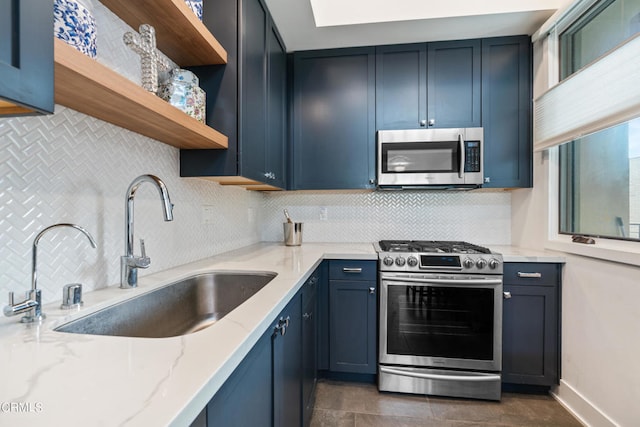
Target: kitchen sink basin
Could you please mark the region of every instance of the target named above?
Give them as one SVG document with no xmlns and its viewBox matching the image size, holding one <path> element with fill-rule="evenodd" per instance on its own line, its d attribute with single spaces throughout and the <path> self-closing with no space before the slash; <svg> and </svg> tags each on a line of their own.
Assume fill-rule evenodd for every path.
<svg viewBox="0 0 640 427">
<path fill-rule="evenodd" d="M 212 325 L 256 293 L 275 277 L 276 273 L 268 272 L 215 271 L 189 277 L 127 300 L 60 326 L 54 331 L 82 334 L 153 338 L 173 337 L 193 333 Z"/>
</svg>

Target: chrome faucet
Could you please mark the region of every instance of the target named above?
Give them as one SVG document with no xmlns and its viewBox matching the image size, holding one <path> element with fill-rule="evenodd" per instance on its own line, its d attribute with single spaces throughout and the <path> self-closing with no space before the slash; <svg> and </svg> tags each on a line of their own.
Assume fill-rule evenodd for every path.
<svg viewBox="0 0 640 427">
<path fill-rule="evenodd" d="M 37 234 L 34 240 L 32 250 L 32 269 L 31 290 L 26 293 L 25 300 L 14 304 L 14 293 L 9 291 L 9 304 L 3 308 L 5 316 L 12 316 L 22 313 L 26 313 L 20 321 L 24 323 L 29 323 L 42 320 L 46 317 L 42 312 L 41 308 L 42 304 L 41 299 L 41 290 L 37 288 L 37 250 L 38 244 L 42 236 L 47 232 L 55 228 L 62 227 L 69 227 L 77 229 L 87 237 L 92 247 L 96 249 L 96 243 L 91 234 L 82 227 L 75 224 L 65 223 L 58 223 L 45 228 Z"/>
<path fill-rule="evenodd" d="M 172 213 L 173 205 L 170 200 L 169 194 L 166 186 L 161 179 L 153 175 L 142 175 L 134 179 L 127 191 L 125 203 L 125 255 L 121 257 L 121 281 L 120 288 L 127 289 L 137 287 L 138 272 L 138 268 L 148 268 L 150 264 L 150 258 L 146 256 L 146 252 L 144 244 L 144 240 L 140 239 L 141 247 L 141 256 L 133 256 L 134 223 L 133 219 L 134 207 L 134 197 L 137 190 L 143 182 L 148 182 L 155 185 L 159 191 L 163 206 L 164 221 L 173 221 L 173 215 Z"/>
</svg>

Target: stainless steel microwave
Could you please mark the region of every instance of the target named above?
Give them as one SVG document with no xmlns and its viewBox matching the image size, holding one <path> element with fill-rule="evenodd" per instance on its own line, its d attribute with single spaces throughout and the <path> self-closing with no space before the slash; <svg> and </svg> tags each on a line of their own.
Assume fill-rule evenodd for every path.
<svg viewBox="0 0 640 427">
<path fill-rule="evenodd" d="M 377 184 L 380 189 L 406 189 L 425 188 L 468 189 L 480 187 L 483 182 L 483 128 L 439 128 L 433 129 L 399 130 L 381 130 L 377 132 Z"/>
</svg>

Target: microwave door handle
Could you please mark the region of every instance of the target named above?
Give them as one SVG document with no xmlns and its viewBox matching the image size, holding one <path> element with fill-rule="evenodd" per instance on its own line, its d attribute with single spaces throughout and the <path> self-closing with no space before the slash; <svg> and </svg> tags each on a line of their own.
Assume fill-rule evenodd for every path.
<svg viewBox="0 0 640 427">
<path fill-rule="evenodd" d="M 459 157 L 460 161 L 459 166 L 459 170 L 458 174 L 460 179 L 464 179 L 464 167 L 466 162 L 465 155 L 465 145 L 464 141 L 463 136 L 462 134 L 459 134 L 459 147 L 460 153 Z"/>
</svg>

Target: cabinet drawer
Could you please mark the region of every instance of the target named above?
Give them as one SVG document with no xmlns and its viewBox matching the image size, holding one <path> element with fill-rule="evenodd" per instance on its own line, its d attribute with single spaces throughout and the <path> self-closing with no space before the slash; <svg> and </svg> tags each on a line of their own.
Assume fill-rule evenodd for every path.
<svg viewBox="0 0 640 427">
<path fill-rule="evenodd" d="M 329 268 L 329 279 L 332 280 L 370 280 L 368 281 L 376 280 L 377 274 L 377 261 L 347 261 L 337 260 L 335 261 L 331 260 Z"/>
<path fill-rule="evenodd" d="M 551 286 L 556 286 L 559 282 L 559 273 L 561 264 L 551 263 L 504 263 L 504 285 L 528 285 Z"/>
</svg>

